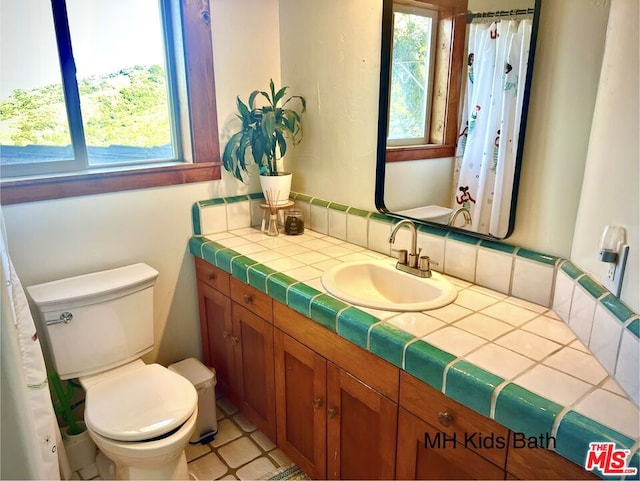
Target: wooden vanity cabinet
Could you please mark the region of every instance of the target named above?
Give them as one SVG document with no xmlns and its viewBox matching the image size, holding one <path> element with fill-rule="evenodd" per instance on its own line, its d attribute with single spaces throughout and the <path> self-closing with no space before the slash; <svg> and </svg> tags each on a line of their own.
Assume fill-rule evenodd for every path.
<svg viewBox="0 0 640 481">
<path fill-rule="evenodd" d="M 276 402 L 277 436 L 278 446 L 293 460 L 298 464 L 305 473 L 314 479 L 326 479 L 326 435 L 327 431 L 326 420 L 326 359 L 276 328 L 274 335 Z"/>
<path fill-rule="evenodd" d="M 204 364 L 215 368 L 217 380 L 216 391 L 225 396 L 242 411 L 244 415 L 271 439 L 276 440 L 272 308 L 272 299 L 250 286 L 239 281 L 220 269 L 196 257 L 196 268 L 203 355 Z"/>
<path fill-rule="evenodd" d="M 386 390 L 397 394 L 398 369 L 370 354 L 283 305 L 274 303 L 275 338 L 278 446 L 310 476 L 317 479 L 393 479 L 395 474 L 395 454 L 398 404 L 346 369 L 350 367 L 356 370 L 368 371 L 367 377 Z M 376 364 L 382 368 L 376 371 Z"/>
<path fill-rule="evenodd" d="M 232 326 L 229 274 L 215 267 L 199 258 L 195 258 L 201 334 L 202 354 L 204 364 L 215 368 L 217 382 L 216 391 L 225 396 L 233 403 L 237 403 L 238 399 L 232 385 L 234 366 L 233 346 L 231 342 Z"/>
</svg>

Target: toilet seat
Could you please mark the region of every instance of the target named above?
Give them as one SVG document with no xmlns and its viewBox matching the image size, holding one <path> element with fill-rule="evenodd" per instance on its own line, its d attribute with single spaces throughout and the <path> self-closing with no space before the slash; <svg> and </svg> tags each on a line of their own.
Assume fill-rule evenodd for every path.
<svg viewBox="0 0 640 481">
<path fill-rule="evenodd" d="M 85 414 L 85 422 L 90 429 L 104 437 L 119 441 L 143 441 L 160 437 L 178 428 L 192 415 L 197 404 L 197 393 L 190 381 L 158 364 L 150 364 L 131 370 L 125 370 L 121 375 L 111 376 L 103 381 L 89 386 L 86 393 Z"/>
</svg>

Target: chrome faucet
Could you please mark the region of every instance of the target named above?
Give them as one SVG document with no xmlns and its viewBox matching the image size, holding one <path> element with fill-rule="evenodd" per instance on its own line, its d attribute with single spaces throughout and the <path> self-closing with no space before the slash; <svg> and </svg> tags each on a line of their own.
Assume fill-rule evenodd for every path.
<svg viewBox="0 0 640 481">
<path fill-rule="evenodd" d="M 465 206 L 459 208 L 452 214 L 448 223 L 449 226 L 454 226 L 456 218 L 462 213 L 464 219 L 464 223 L 462 227 L 470 226 L 472 223 L 472 221 L 469 207 L 465 205 Z"/>
<path fill-rule="evenodd" d="M 405 249 L 393 249 L 398 255 L 398 259 L 396 265 L 397 269 L 410 274 L 425 278 L 431 277 L 432 273 L 430 267 L 431 264 L 429 256 L 420 256 L 421 248 L 417 250 L 417 229 L 414 223 L 408 219 L 404 219 L 395 225 L 389 237 L 389 243 L 393 245 L 397 232 L 401 227 L 406 225 L 409 229 L 412 236 L 411 249 L 409 252 Z"/>
</svg>

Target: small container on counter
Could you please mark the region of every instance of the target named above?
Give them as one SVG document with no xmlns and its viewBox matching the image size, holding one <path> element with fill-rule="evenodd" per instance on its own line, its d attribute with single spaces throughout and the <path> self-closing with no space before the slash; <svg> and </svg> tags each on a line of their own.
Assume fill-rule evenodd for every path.
<svg viewBox="0 0 640 481">
<path fill-rule="evenodd" d="M 297 209 L 291 209 L 286 212 L 285 219 L 284 230 L 286 235 L 299 235 L 303 234 L 304 230 L 304 219 L 301 211 Z"/>
</svg>

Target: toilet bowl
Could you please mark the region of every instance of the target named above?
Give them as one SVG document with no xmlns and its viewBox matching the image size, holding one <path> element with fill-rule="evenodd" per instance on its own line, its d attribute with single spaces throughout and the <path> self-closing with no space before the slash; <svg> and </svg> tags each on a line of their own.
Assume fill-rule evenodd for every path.
<svg viewBox="0 0 640 481">
<path fill-rule="evenodd" d="M 121 367 L 98 375 L 78 379 L 86 391 L 85 410 L 85 421 L 89 434 L 99 448 L 115 465 L 115 475 L 117 479 L 189 479 L 184 451 L 195 428 L 197 416 L 197 393 L 189 381 L 158 364 L 144 364 L 140 359 Z"/>
<path fill-rule="evenodd" d="M 103 454 L 114 462 L 116 479 L 189 479 L 184 451 L 196 426 L 198 397 L 196 389 L 188 380 L 160 365 L 143 363 L 141 356 L 153 349 L 153 288 L 158 272 L 143 263 L 114 269 L 26 287 L 37 309 L 36 317 L 44 331 L 53 366 L 61 379 L 77 378 L 86 392 L 84 419 L 89 434 Z"/>
</svg>

